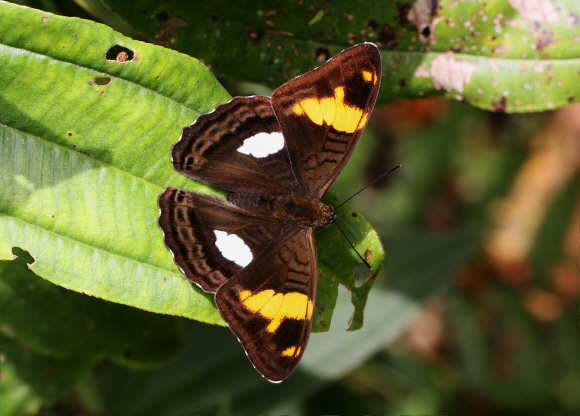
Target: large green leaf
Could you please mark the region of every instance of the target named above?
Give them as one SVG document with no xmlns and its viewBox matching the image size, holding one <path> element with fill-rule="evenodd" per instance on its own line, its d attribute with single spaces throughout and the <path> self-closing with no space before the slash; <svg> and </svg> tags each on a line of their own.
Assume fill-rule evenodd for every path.
<svg viewBox="0 0 580 416">
<path fill-rule="evenodd" d="M 236 1 L 221 0 L 195 3 L 171 0 L 161 2 L 101 0 L 150 40 L 203 59 L 216 74 L 239 80 L 250 81 L 276 87 L 286 80 L 314 67 L 347 46 L 364 41 L 376 42 L 383 52 L 383 80 L 378 102 L 382 103 L 401 98 L 442 96 L 466 101 L 475 106 L 496 111 L 520 112 L 546 110 L 580 101 L 580 84 L 578 80 L 578 61 L 580 50 L 577 0 L 552 0 L 526 6 L 527 2 L 502 1 L 434 2 L 415 0 L 392 1 L 372 0 L 361 2 L 307 2 L 296 0 L 273 3 L 266 0 Z"/>
<path fill-rule="evenodd" d="M 0 259 L 12 258 L 12 247 L 19 247 L 30 253 L 34 260 L 30 267 L 36 274 L 60 286 L 107 300 L 137 307 L 148 311 L 185 316 L 205 322 L 223 324 L 211 297 L 184 281 L 163 243 L 156 221 L 158 214 L 156 199 L 166 185 L 219 194 L 204 185 L 198 184 L 176 173 L 170 163 L 169 150 L 180 134 L 182 128 L 230 97 L 207 68 L 197 60 L 165 48 L 131 40 L 103 25 L 74 18 L 64 18 L 0 1 Z M 340 219 L 360 252 L 373 251 L 373 272 L 377 271 L 382 261 L 380 242 L 367 223 L 360 217 L 354 220 L 345 206 Z M 319 238 L 319 248 L 327 262 L 344 255 L 345 244 L 334 244 L 335 235 Z M 352 271 L 348 268 L 334 270 L 322 261 L 321 271 L 333 270 L 328 279 L 348 281 Z M 358 326 L 365 296 L 356 296 Z M 322 303 L 332 293 L 327 291 L 321 298 Z"/>
</svg>

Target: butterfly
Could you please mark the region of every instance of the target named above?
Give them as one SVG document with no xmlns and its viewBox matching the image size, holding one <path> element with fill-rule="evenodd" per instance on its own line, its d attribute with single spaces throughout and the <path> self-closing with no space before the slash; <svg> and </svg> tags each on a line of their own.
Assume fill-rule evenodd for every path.
<svg viewBox="0 0 580 416">
<path fill-rule="evenodd" d="M 337 219 L 332 207 L 320 202 L 346 164 L 365 127 L 376 100 L 381 78 L 381 58 L 377 47 L 370 43 L 363 43 L 344 50 L 318 68 L 290 80 L 274 90 L 271 97 L 262 96 L 236 97 L 207 114 L 199 116 L 193 124 L 184 128 L 181 137 L 171 150 L 172 164 L 178 172 L 191 178 L 231 192 L 226 196 L 227 202 L 207 195 L 168 187 L 159 196 L 160 215 L 158 223 L 164 235 L 164 241 L 186 278 L 207 292 L 215 294 L 215 303 L 222 317 L 239 340 L 254 367 L 268 380 L 279 383 L 292 373 L 303 355 L 311 330 L 318 272 L 314 227 L 331 225 Z"/>
</svg>

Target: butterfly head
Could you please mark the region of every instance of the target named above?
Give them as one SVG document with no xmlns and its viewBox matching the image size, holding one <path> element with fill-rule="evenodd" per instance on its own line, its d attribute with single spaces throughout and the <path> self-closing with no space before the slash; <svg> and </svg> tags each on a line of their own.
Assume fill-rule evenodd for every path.
<svg viewBox="0 0 580 416">
<path fill-rule="evenodd" d="M 337 214 L 334 212 L 334 208 L 332 206 L 326 205 L 323 204 L 320 210 L 320 214 L 318 218 L 318 226 L 328 226 L 335 222 L 337 218 Z"/>
</svg>

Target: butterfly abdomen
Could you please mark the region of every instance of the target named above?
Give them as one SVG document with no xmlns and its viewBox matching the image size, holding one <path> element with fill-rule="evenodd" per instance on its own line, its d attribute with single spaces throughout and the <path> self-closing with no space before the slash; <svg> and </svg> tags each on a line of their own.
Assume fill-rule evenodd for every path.
<svg viewBox="0 0 580 416">
<path fill-rule="evenodd" d="M 313 196 L 299 197 L 293 196 L 279 196 L 274 203 L 274 210 L 275 216 L 285 219 L 294 220 L 310 226 L 325 226 L 329 225 L 334 221 L 336 216 L 333 211 L 332 207 L 324 204 L 317 198 Z"/>
</svg>

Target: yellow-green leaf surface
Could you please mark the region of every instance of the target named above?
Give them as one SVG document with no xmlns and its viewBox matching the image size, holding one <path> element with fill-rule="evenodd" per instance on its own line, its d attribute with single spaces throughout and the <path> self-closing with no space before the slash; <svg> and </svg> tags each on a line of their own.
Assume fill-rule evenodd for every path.
<svg viewBox="0 0 580 416">
<path fill-rule="evenodd" d="M 217 75 L 243 81 L 250 81 L 274 87 L 318 64 L 348 46 L 365 41 L 375 42 L 380 47 L 383 60 L 383 78 L 378 104 L 398 99 L 440 96 L 465 101 L 472 105 L 494 111 L 517 112 L 548 110 L 580 101 L 580 23 L 580 8 L 577 0 L 515 1 L 502 0 L 488 1 L 369 0 L 356 2 L 306 2 L 299 0 L 276 2 L 265 0 L 234 1 L 218 0 L 196 3 L 194 8 L 189 2 L 170 0 L 153 2 L 149 0 L 102 0 L 135 29 L 152 41 L 203 59 Z"/>
<path fill-rule="evenodd" d="M 221 320 L 212 305 L 212 299 L 195 290 L 181 278 L 163 242 L 156 221 L 158 214 L 157 197 L 166 184 L 192 189 L 197 185 L 174 172 L 169 160 L 169 149 L 179 136 L 181 128 L 229 97 L 206 67 L 194 59 L 175 52 L 129 39 L 104 26 L 75 18 L 64 18 L 7 3 L 0 3 L 0 158 L 0 237 L 0 257 L 12 259 L 12 247 L 20 247 L 29 252 L 36 261 L 29 267 L 37 274 L 61 286 L 105 299 L 154 311 L 186 316 L 210 322 Z M 107 52 L 117 45 L 127 48 L 129 60 L 121 62 Z"/>
<path fill-rule="evenodd" d="M 132 40 L 102 25 L 79 19 L 62 17 L 0 1 L 0 259 L 13 259 L 12 248 L 19 247 L 31 254 L 34 261 L 29 267 L 33 272 L 57 285 L 107 300 L 137 307 L 149 311 L 183 316 L 206 322 L 223 324 L 213 304 L 213 299 L 185 281 L 164 245 L 156 220 L 158 216 L 157 199 L 163 188 L 168 185 L 207 192 L 215 192 L 176 173 L 171 166 L 169 152 L 184 126 L 192 123 L 199 114 L 211 111 L 218 104 L 228 100 L 229 96 L 206 67 L 195 59 L 168 49 Z M 371 250 L 375 255 L 371 261 L 375 274 L 382 262 L 382 248 L 370 226 L 360 217 L 355 221 L 346 209 L 341 216 L 348 234 L 361 253 Z M 347 243 L 335 244 L 334 235 L 318 239 L 319 250 L 328 254 L 321 270 L 332 270 L 329 279 L 349 281 L 350 269 L 333 270 L 331 262 L 349 250 Z M 366 296 L 355 289 L 359 325 Z"/>
</svg>

